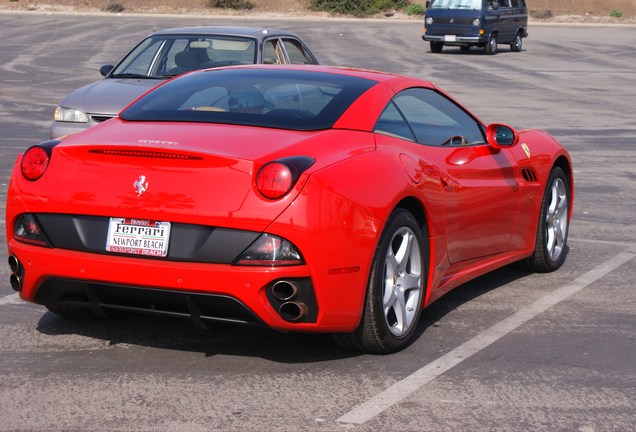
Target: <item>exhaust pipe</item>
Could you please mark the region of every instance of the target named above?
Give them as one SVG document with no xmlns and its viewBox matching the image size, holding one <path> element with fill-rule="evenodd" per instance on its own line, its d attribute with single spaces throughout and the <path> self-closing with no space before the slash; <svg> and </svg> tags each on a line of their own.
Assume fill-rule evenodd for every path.
<svg viewBox="0 0 636 432">
<path fill-rule="evenodd" d="M 16 274 L 12 274 L 10 277 L 10 284 L 13 289 L 17 292 L 21 291 L 22 287 L 22 279 Z"/>
<path fill-rule="evenodd" d="M 13 274 L 17 274 L 20 273 L 21 267 L 22 267 L 18 259 L 15 255 L 10 255 L 8 259 L 8 263 Z"/>
<path fill-rule="evenodd" d="M 286 302 L 292 300 L 297 297 L 299 292 L 299 288 L 297 284 L 293 282 L 283 280 L 275 283 L 272 287 L 272 293 L 274 297 L 278 300 L 282 302 Z"/>
<path fill-rule="evenodd" d="M 307 306 L 303 303 L 299 302 L 286 302 L 281 305 L 279 309 L 279 313 L 284 320 L 292 322 L 298 321 L 302 319 L 306 314 L 308 310 Z"/>
</svg>

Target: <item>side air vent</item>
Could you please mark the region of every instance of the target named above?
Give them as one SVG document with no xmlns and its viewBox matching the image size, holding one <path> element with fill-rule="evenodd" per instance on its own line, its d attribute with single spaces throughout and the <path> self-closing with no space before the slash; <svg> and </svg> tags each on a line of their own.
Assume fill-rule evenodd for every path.
<svg viewBox="0 0 636 432">
<path fill-rule="evenodd" d="M 536 183 L 537 181 L 537 176 L 535 172 L 532 168 L 527 167 L 522 169 L 522 175 L 525 181 L 531 183 Z"/>
<path fill-rule="evenodd" d="M 202 160 L 201 157 L 177 153 L 156 151 L 134 150 L 118 149 L 94 149 L 89 151 L 90 153 L 107 155 L 112 156 L 137 157 L 146 158 L 168 159 L 183 160 Z"/>
</svg>

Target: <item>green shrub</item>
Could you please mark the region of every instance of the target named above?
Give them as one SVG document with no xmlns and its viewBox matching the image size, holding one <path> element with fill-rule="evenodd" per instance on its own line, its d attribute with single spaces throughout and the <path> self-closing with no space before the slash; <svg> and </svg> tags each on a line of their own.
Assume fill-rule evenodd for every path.
<svg viewBox="0 0 636 432">
<path fill-rule="evenodd" d="M 615 9 L 611 11 L 610 16 L 612 17 L 619 18 L 623 17 L 624 13 L 620 10 Z"/>
<path fill-rule="evenodd" d="M 218 8 L 238 10 L 248 10 L 254 8 L 254 4 L 249 0 L 208 0 L 208 7 L 214 8 Z"/>
<path fill-rule="evenodd" d="M 351 15 L 359 17 L 367 16 L 387 10 L 398 9 L 403 9 L 411 2 L 408 0 L 309 0 L 309 7 L 314 10 L 321 11 L 325 11 L 333 14 L 346 15 Z"/>
<path fill-rule="evenodd" d="M 408 6 L 407 6 L 405 10 L 405 11 L 409 16 L 418 15 L 424 15 L 426 11 L 426 7 L 421 4 L 412 4 Z"/>
</svg>

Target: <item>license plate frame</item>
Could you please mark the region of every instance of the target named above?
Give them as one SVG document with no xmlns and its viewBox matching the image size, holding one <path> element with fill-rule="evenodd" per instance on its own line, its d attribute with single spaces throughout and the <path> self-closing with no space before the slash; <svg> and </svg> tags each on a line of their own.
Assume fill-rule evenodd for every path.
<svg viewBox="0 0 636 432">
<path fill-rule="evenodd" d="M 168 249 L 170 241 L 171 223 L 169 222 L 140 219 L 111 217 L 109 223 L 105 249 L 107 252 L 156 257 L 166 257 L 168 253 Z"/>
</svg>

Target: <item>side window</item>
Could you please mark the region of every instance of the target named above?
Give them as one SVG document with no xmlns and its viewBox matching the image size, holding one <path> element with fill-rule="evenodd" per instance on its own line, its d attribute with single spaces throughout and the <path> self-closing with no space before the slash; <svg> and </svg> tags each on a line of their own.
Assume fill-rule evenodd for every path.
<svg viewBox="0 0 636 432">
<path fill-rule="evenodd" d="M 283 43 L 291 64 L 314 64 L 313 58 L 306 51 L 302 44 L 296 40 L 292 39 L 283 39 Z"/>
<path fill-rule="evenodd" d="M 438 146 L 445 145 L 460 145 L 483 144 L 485 140 L 482 128 L 478 122 L 452 101 L 434 90 L 422 88 L 412 88 L 403 91 L 394 97 L 393 101 L 408 123 L 415 136 L 417 142 L 426 145 Z"/>
<path fill-rule="evenodd" d="M 131 74 L 147 75 L 152 74 L 153 61 L 158 53 L 164 45 L 164 41 L 156 39 L 148 38 L 131 53 L 129 57 L 126 57 L 115 73 L 118 74 L 126 73 Z"/>
<path fill-rule="evenodd" d="M 280 53 L 277 47 L 277 40 L 272 39 L 268 40 L 264 43 L 263 52 L 263 64 L 282 64 Z"/>
<path fill-rule="evenodd" d="M 407 140 L 415 142 L 415 138 L 412 131 L 406 121 L 393 102 L 391 101 L 380 116 L 374 128 L 373 132 Z"/>
<path fill-rule="evenodd" d="M 171 70 L 177 68 L 177 64 L 175 58 L 178 53 L 186 50 L 189 42 L 187 39 L 177 39 L 173 41 L 173 42 L 168 51 L 166 55 L 165 64 L 165 71 Z"/>
</svg>

